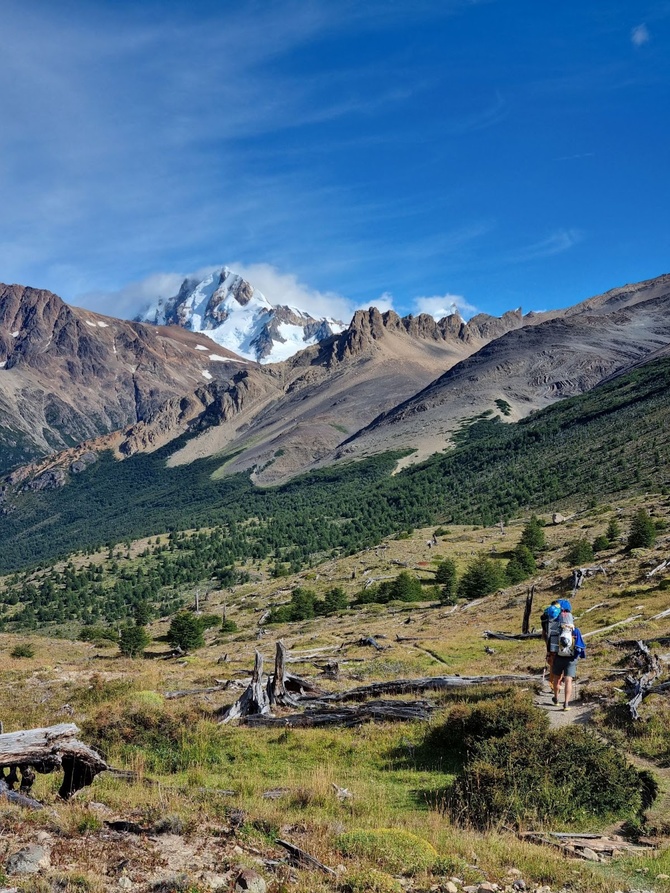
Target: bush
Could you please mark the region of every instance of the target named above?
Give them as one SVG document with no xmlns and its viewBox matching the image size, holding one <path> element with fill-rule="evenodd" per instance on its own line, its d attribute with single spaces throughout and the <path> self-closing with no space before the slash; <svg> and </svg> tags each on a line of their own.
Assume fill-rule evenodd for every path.
<svg viewBox="0 0 670 893">
<path fill-rule="evenodd" d="M 611 518 L 609 522 L 605 535 L 610 543 L 614 543 L 618 540 L 621 535 L 621 531 L 620 526 L 618 522 L 615 518 Z"/>
<path fill-rule="evenodd" d="M 84 625 L 79 634 L 78 639 L 82 641 L 93 642 L 106 642 L 118 644 L 118 631 L 110 627 L 97 626 L 93 625 Z"/>
<path fill-rule="evenodd" d="M 394 873 L 413 874 L 419 871 L 430 869 L 438 857 L 436 850 L 429 842 L 409 832 L 398 829 L 374 829 L 354 831 L 340 835 L 337 839 L 337 845 L 343 853 L 371 859 L 386 870 Z"/>
<path fill-rule="evenodd" d="M 460 704 L 452 708 L 445 723 L 431 731 L 426 738 L 426 742 L 430 748 L 463 756 L 474 748 L 479 740 L 502 737 L 516 731 L 545 732 L 549 726 L 549 720 L 546 714 L 535 706 L 529 694 L 514 690 L 506 694 L 488 698 L 476 704 Z"/>
<path fill-rule="evenodd" d="M 11 650 L 10 654 L 12 658 L 32 658 L 35 654 L 35 649 L 30 643 L 20 643 Z"/>
<path fill-rule="evenodd" d="M 504 571 L 500 563 L 481 555 L 472 561 L 466 570 L 458 586 L 458 596 L 470 600 L 490 594 L 498 590 L 505 583 Z"/>
<path fill-rule="evenodd" d="M 589 542 L 585 539 L 581 539 L 572 543 L 566 555 L 566 560 L 571 567 L 576 567 L 594 560 L 594 553 L 593 548 Z"/>
<path fill-rule="evenodd" d="M 418 579 L 406 571 L 402 571 L 393 581 L 385 581 L 380 584 L 361 590 L 356 597 L 354 604 L 358 605 L 375 603 L 386 604 L 392 601 L 412 602 L 422 600 L 426 597 L 421 584 Z"/>
<path fill-rule="evenodd" d="M 238 631 L 238 627 L 235 621 L 228 618 L 224 618 L 221 623 L 220 629 L 222 633 L 234 633 Z"/>
<path fill-rule="evenodd" d="M 357 871 L 350 873 L 344 881 L 341 889 L 346 893 L 402 893 L 403 889 L 400 883 L 391 876 L 375 869 L 368 869 L 363 871 Z"/>
<path fill-rule="evenodd" d="M 514 584 L 523 581 L 536 572 L 537 568 L 534 556 L 528 547 L 521 543 L 516 548 L 505 570 L 505 574 L 508 582 Z"/>
<path fill-rule="evenodd" d="M 641 809 L 644 782 L 637 770 L 617 751 L 584 729 L 575 726 L 547 732 L 516 730 L 500 738 L 491 738 L 476 744 L 470 758 L 455 783 L 452 794 L 451 809 L 455 818 L 481 828 L 501 823 L 524 824 L 544 824 L 554 827 L 588 823 L 595 818 L 608 821 L 633 816 Z"/>
<path fill-rule="evenodd" d="M 167 641 L 175 648 L 179 648 L 185 652 L 193 650 L 204 646 L 203 629 L 199 618 L 187 611 L 180 611 L 172 618 L 170 626 L 167 633 Z"/>
<path fill-rule="evenodd" d="M 653 545 L 656 539 L 656 527 L 648 512 L 644 509 L 640 509 L 635 515 L 632 521 L 627 543 L 628 549 L 641 548 L 647 548 Z"/>
<path fill-rule="evenodd" d="M 601 535 L 596 537 L 593 543 L 593 552 L 595 553 L 609 549 L 612 545 L 606 535 Z"/>
</svg>

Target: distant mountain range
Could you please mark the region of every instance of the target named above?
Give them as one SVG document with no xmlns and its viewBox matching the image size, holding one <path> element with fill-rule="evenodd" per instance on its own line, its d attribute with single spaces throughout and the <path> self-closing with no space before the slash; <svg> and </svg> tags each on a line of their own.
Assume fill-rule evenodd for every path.
<svg viewBox="0 0 670 893">
<path fill-rule="evenodd" d="M 49 292 L 20 286 L 0 286 L 0 472 L 14 469 L 5 484 L 10 488 L 59 486 L 103 449 L 112 449 L 119 458 L 161 447 L 180 437 L 167 464 L 175 465 L 218 454 L 227 457 L 221 473 L 248 472 L 259 485 L 281 482 L 304 470 L 395 449 L 414 450 L 405 463 L 448 448 L 454 433 L 483 414 L 513 421 L 564 397 L 584 393 L 601 382 L 670 349 L 670 275 L 619 288 L 563 310 L 523 315 L 519 309 L 497 318 L 481 314 L 466 323 L 455 314 L 438 321 L 427 315 L 400 317 L 393 312 L 358 311 L 347 328 L 331 320 L 314 320 L 297 308 L 273 307 L 248 283 L 225 268 L 202 282 L 185 282 L 178 295 L 147 315 L 161 326 L 119 320 L 71 307 Z M 303 338 L 316 342 L 293 354 L 293 348 Z"/>
<path fill-rule="evenodd" d="M 205 334 L 218 344 L 247 359 L 265 363 L 283 361 L 306 347 L 317 343 L 344 330 L 346 324 L 330 318 L 316 319 L 298 308 L 284 305 L 273 305 L 250 283 L 224 266 L 202 279 L 185 279 L 177 295 L 166 300 L 160 300 L 138 317 L 137 321 L 161 325 L 178 325 L 191 331 Z"/>
</svg>

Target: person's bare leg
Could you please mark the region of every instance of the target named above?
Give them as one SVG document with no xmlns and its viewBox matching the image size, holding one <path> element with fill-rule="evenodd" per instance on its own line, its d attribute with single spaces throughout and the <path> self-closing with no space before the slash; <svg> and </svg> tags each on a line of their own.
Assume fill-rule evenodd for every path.
<svg viewBox="0 0 670 893">
<path fill-rule="evenodd" d="M 572 695 L 573 683 L 573 678 L 566 675 L 565 678 L 565 696 L 564 707 L 568 708 L 570 700 Z"/>
<path fill-rule="evenodd" d="M 562 675 L 554 675 L 553 680 L 554 699 L 554 703 L 558 703 L 558 697 L 560 685 L 561 683 Z"/>
</svg>

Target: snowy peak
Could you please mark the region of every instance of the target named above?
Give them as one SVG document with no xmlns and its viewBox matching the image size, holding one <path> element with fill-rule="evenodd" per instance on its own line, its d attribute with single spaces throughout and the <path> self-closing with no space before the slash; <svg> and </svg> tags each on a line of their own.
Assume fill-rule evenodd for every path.
<svg viewBox="0 0 670 893">
<path fill-rule="evenodd" d="M 316 319 L 298 308 L 272 304 L 245 279 L 224 266 L 200 280 L 191 278 L 185 279 L 177 295 L 166 300 L 160 300 L 139 317 L 139 321 L 160 325 L 178 325 L 195 332 L 201 332 L 220 345 L 248 359 L 264 363 L 282 361 L 303 349 L 342 331 L 345 327 L 341 322 L 327 318 Z"/>
</svg>

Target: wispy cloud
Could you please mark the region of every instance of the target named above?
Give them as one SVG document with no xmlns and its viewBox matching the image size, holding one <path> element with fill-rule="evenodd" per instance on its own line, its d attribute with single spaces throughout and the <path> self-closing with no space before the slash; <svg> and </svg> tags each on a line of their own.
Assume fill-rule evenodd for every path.
<svg viewBox="0 0 670 893">
<path fill-rule="evenodd" d="M 631 42 L 636 47 L 640 47 L 650 41 L 651 37 L 647 24 L 643 23 L 634 27 L 631 32 Z"/>
<path fill-rule="evenodd" d="M 508 105 L 498 91 L 494 101 L 486 107 L 455 119 L 450 123 L 449 128 L 452 134 L 461 135 L 476 131 L 487 129 L 500 123 L 507 115 L 509 111 Z"/>
<path fill-rule="evenodd" d="M 506 261 L 510 263 L 519 263 L 537 260 L 557 255 L 569 250 L 583 239 L 583 235 L 578 229 L 561 229 L 543 239 L 511 252 L 506 256 Z"/>
<path fill-rule="evenodd" d="M 466 319 L 478 312 L 476 307 L 468 302 L 463 296 L 449 293 L 441 296 L 430 296 L 418 297 L 414 299 L 415 313 L 427 313 L 438 320 L 455 313 Z"/>
</svg>

